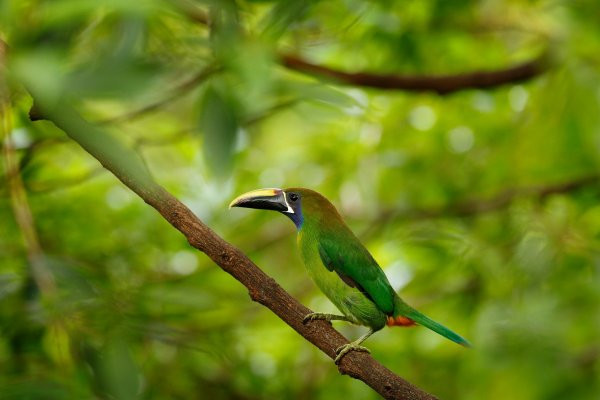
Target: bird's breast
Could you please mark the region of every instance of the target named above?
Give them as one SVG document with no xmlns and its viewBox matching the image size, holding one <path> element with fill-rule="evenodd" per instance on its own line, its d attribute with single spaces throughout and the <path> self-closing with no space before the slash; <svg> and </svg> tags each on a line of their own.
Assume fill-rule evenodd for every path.
<svg viewBox="0 0 600 400">
<path fill-rule="evenodd" d="M 301 255 L 309 276 L 334 305 L 345 315 L 350 318 L 356 323 L 362 325 L 373 326 L 377 325 L 379 328 L 385 324 L 385 317 L 377 308 L 374 303 L 355 287 L 350 286 L 340 278 L 340 277 L 335 271 L 331 271 L 324 265 L 318 250 L 318 243 L 317 238 L 309 234 L 300 232 L 298 236 L 298 244 Z"/>
</svg>

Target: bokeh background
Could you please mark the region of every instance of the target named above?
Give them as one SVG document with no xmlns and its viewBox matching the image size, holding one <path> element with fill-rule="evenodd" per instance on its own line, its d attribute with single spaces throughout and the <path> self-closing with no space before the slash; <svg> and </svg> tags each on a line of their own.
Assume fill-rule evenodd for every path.
<svg viewBox="0 0 600 400">
<path fill-rule="evenodd" d="M 29 122 L 32 101 L 23 86 L 36 87 L 47 99 L 65 97 L 85 116 L 141 155 L 156 179 L 227 240 L 240 248 L 302 303 L 317 311 L 336 311 L 306 276 L 295 248 L 295 229 L 288 219 L 273 213 L 226 208 L 238 193 L 261 187 L 310 186 L 332 200 L 408 302 L 471 340 L 475 347 L 468 351 L 424 329 L 384 329 L 365 342 L 377 360 L 416 385 L 445 399 L 600 399 L 600 4 L 594 0 L 250 1 L 147 0 L 130 2 L 106 0 L 1 0 L 0 5 L 0 38 L 11 46 L 3 68 L 2 161 L 0 192 L 0 397 L 6 399 L 373 399 L 379 397 L 362 383 L 341 375 L 327 358 L 266 309 L 251 301 L 244 287 L 187 244 L 185 238 L 49 121 Z M 449 93 L 378 89 L 336 83 L 286 68 L 280 60 L 285 53 L 338 71 L 425 76 L 504 70 L 542 57 L 543 63 L 529 79 L 484 89 L 467 89 Z M 335 323 L 348 338 L 357 338 L 365 329 Z"/>
</svg>

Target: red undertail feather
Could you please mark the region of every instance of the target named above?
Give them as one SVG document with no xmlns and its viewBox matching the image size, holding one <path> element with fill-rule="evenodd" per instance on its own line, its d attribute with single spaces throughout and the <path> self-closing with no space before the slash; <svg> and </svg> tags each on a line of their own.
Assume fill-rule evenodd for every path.
<svg viewBox="0 0 600 400">
<path fill-rule="evenodd" d="M 416 325 L 414 321 L 409 318 L 400 315 L 395 317 L 391 316 L 387 316 L 387 326 L 391 327 L 393 326 L 397 326 L 408 327 Z"/>
</svg>

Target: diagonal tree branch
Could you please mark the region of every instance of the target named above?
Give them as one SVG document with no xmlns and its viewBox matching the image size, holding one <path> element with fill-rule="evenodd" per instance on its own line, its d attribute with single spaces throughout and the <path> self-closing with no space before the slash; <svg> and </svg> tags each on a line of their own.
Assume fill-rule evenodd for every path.
<svg viewBox="0 0 600 400">
<path fill-rule="evenodd" d="M 349 342 L 328 323 L 321 321 L 312 322 L 306 325 L 302 323 L 303 317 L 311 311 L 301 304 L 254 264 L 244 253 L 224 240 L 208 227 L 184 205 L 158 184 L 154 180 L 137 154 L 126 148 L 119 142 L 100 128 L 86 121 L 64 100 L 51 105 L 39 102 L 35 90 L 29 89 L 37 102 L 37 119 L 41 116 L 51 121 L 118 178 L 122 182 L 162 215 L 168 222 L 183 234 L 191 245 L 204 253 L 225 271 L 230 274 L 247 288 L 252 299 L 267 307 L 291 327 L 331 358 L 335 357 L 335 348 Z M 363 381 L 385 398 L 414 400 L 435 399 L 435 397 L 423 391 L 392 372 L 365 353 L 353 352 L 342 359 L 338 368 L 341 373 Z"/>
<path fill-rule="evenodd" d="M 466 89 L 488 89 L 510 83 L 517 83 L 531 79 L 545 72 L 549 66 L 548 56 L 544 54 L 530 61 L 503 69 L 486 71 L 479 71 L 450 75 L 416 75 L 380 74 L 365 72 L 359 72 L 351 73 L 309 62 L 295 55 L 284 54 L 280 57 L 282 65 L 287 68 L 319 77 L 333 80 L 337 83 L 388 90 L 400 90 L 416 92 L 433 92 L 443 95 Z"/>
</svg>

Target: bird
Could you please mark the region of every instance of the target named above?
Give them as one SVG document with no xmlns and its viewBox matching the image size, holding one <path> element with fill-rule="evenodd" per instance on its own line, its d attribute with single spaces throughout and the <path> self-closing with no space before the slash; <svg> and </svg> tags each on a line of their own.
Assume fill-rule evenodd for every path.
<svg viewBox="0 0 600 400">
<path fill-rule="evenodd" d="M 470 347 L 470 343 L 458 334 L 426 316 L 409 305 L 395 292 L 384 272 L 370 253 L 346 224 L 334 205 L 321 194 L 311 189 L 297 187 L 284 189 L 274 188 L 257 189 L 238 196 L 230 203 L 229 208 L 236 207 L 278 211 L 291 219 L 297 228 L 297 243 L 302 260 L 310 277 L 331 302 L 339 309 L 342 315 L 314 312 L 304 316 L 303 323 L 318 320 L 332 321 L 339 320 L 368 327 L 368 332 L 354 341 L 341 346 L 335 349 L 336 356 L 334 362 L 339 365 L 342 358 L 351 351 L 370 352 L 367 348 L 361 345 L 371 335 L 386 326 L 407 326 L 421 325 L 464 347 Z"/>
</svg>

